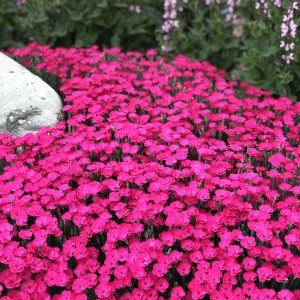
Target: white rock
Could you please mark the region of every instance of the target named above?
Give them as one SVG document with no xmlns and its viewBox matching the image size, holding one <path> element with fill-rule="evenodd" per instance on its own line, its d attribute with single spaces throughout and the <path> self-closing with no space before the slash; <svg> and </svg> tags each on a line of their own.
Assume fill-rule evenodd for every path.
<svg viewBox="0 0 300 300">
<path fill-rule="evenodd" d="M 21 65 L 12 59 L 0 52 L 0 133 L 9 133 L 16 136 L 20 136 L 30 132 L 35 133 L 43 126 L 54 126 L 61 117 L 62 102 L 59 96 L 50 86 L 37 76 L 33 74 Z"/>
</svg>

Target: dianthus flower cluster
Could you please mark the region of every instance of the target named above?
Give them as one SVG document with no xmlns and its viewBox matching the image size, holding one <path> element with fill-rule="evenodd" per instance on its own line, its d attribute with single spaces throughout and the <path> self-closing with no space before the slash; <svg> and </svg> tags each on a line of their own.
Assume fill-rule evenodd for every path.
<svg viewBox="0 0 300 300">
<path fill-rule="evenodd" d="M 0 135 L 0 291 L 2 300 L 52 299 L 57 300 L 115 299 L 126 300 L 150 299 L 155 300 L 242 299 L 300 299 L 300 229 L 299 182 L 300 152 L 299 139 L 300 119 L 300 104 L 283 97 L 276 99 L 268 93 L 243 82 L 226 81 L 224 72 L 205 62 L 191 61 L 182 55 L 169 62 L 151 49 L 145 55 L 134 52 L 123 53 L 117 48 L 99 50 L 95 47 L 84 49 L 56 49 L 32 43 L 27 48 L 9 51 L 14 55 L 22 58 L 24 64 L 56 75 L 60 82 L 65 104 L 63 110 L 66 119 L 53 128 L 43 127 L 38 133 L 15 138 L 7 134 Z"/>
</svg>

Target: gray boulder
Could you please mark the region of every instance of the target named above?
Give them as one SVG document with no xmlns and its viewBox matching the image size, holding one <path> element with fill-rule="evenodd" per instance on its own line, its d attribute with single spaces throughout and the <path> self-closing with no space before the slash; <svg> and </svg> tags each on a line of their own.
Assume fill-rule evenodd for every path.
<svg viewBox="0 0 300 300">
<path fill-rule="evenodd" d="M 12 59 L 0 52 L 0 133 L 9 133 L 16 136 L 21 136 L 27 133 L 36 133 L 40 127 L 47 126 L 54 127 L 58 120 L 61 120 L 61 114 L 62 102 L 59 96 L 50 86 L 37 76 L 33 74 L 24 67 Z"/>
</svg>

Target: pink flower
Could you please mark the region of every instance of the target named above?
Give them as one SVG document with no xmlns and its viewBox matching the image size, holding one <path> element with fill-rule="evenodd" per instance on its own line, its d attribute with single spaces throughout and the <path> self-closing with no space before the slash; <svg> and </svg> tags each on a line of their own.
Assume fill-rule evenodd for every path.
<svg viewBox="0 0 300 300">
<path fill-rule="evenodd" d="M 281 300 L 291 300 L 295 299 L 293 293 L 286 289 L 284 289 L 280 291 L 277 294 L 277 298 Z"/>
<path fill-rule="evenodd" d="M 249 249 L 253 248 L 256 244 L 256 242 L 254 237 L 250 237 L 246 236 L 242 238 L 241 242 L 241 246 L 245 248 L 245 249 Z"/>
<path fill-rule="evenodd" d="M 168 289 L 169 285 L 168 281 L 163 277 L 159 278 L 157 278 L 155 282 L 155 287 L 159 292 L 163 293 Z"/>
<path fill-rule="evenodd" d="M 205 189 L 199 189 L 197 194 L 200 200 L 203 201 L 208 200 L 210 197 L 209 191 Z"/>
<path fill-rule="evenodd" d="M 81 197 L 85 197 L 89 195 L 94 195 L 101 191 L 101 184 L 98 182 L 91 182 L 87 184 L 84 184 L 80 185 L 77 191 Z"/>
<path fill-rule="evenodd" d="M 72 285 L 72 289 L 77 293 L 79 293 L 84 292 L 87 287 L 86 280 L 82 278 L 76 278 L 73 283 Z"/>
<path fill-rule="evenodd" d="M 284 282 L 287 278 L 288 277 L 287 272 L 281 269 L 276 269 L 274 272 L 274 279 L 278 282 Z"/>
<path fill-rule="evenodd" d="M 272 155 L 268 158 L 268 162 L 272 164 L 272 166 L 276 167 L 277 168 L 282 167 L 286 162 L 287 164 L 287 160 L 285 156 L 284 157 L 281 153 L 277 153 L 273 155 Z"/>
<path fill-rule="evenodd" d="M 169 247 L 173 245 L 175 241 L 174 237 L 171 233 L 163 232 L 161 235 L 161 239 L 165 244 L 169 246 Z"/>
<path fill-rule="evenodd" d="M 252 271 L 248 271 L 244 273 L 243 276 L 244 280 L 248 282 L 251 281 L 249 282 L 254 282 L 256 280 L 257 276 L 258 275 L 254 272 Z"/>
<path fill-rule="evenodd" d="M 256 265 L 256 260 L 250 257 L 247 257 L 243 259 L 243 265 L 245 269 L 246 270 L 248 271 L 253 270 Z"/>
<path fill-rule="evenodd" d="M 146 277 L 140 280 L 139 282 L 139 286 L 142 290 L 147 291 L 149 291 L 154 284 L 154 282 L 152 276 L 146 276 Z"/>
<path fill-rule="evenodd" d="M 37 283 L 33 280 L 30 279 L 22 283 L 21 288 L 21 289 L 25 291 L 26 293 L 31 294 L 35 291 L 37 287 Z"/>
<path fill-rule="evenodd" d="M 245 294 L 249 296 L 251 296 L 256 289 L 257 289 L 254 282 L 244 282 L 242 288 L 242 289 L 244 293 Z"/>
<path fill-rule="evenodd" d="M 23 272 L 25 267 L 26 267 L 25 261 L 22 258 L 16 257 L 14 258 L 13 259 L 9 261 L 9 268 L 12 273 L 19 273 Z"/>
<path fill-rule="evenodd" d="M 199 263 L 203 258 L 203 256 L 201 252 L 200 251 L 196 251 L 192 253 L 191 252 L 190 256 L 189 256 L 192 262 Z"/>
<path fill-rule="evenodd" d="M 260 281 L 263 282 L 267 281 L 272 279 L 273 275 L 273 273 L 271 269 L 267 267 L 261 267 L 257 269 L 257 274 Z"/>
<path fill-rule="evenodd" d="M 176 286 L 178 287 L 174 287 L 171 292 L 170 299 L 176 300 L 180 300 L 181 299 L 185 296 L 185 293 L 182 287 L 180 286 Z"/>
<path fill-rule="evenodd" d="M 163 277 L 166 273 L 167 272 L 167 268 L 164 264 L 160 263 L 157 263 L 153 265 L 152 274 L 158 277 Z"/>
<path fill-rule="evenodd" d="M 19 237 L 25 240 L 30 240 L 32 236 L 32 232 L 29 230 L 20 230 L 19 235 Z"/>
<path fill-rule="evenodd" d="M 157 54 L 156 50 L 152 49 L 148 49 L 150 50 L 147 50 L 146 55 L 150 57 L 157 55 Z"/>
<path fill-rule="evenodd" d="M 114 276 L 115 274 L 116 278 L 125 278 L 127 275 L 128 271 L 127 267 L 123 265 L 119 265 L 114 271 Z"/>
<path fill-rule="evenodd" d="M 19 275 L 13 273 L 8 270 L 5 270 L 1 272 L 1 276 L 2 282 L 5 286 L 7 289 L 11 289 L 18 288 L 20 285 L 21 279 Z"/>
<path fill-rule="evenodd" d="M 48 271 L 45 277 L 45 282 L 48 286 L 52 287 L 50 286 L 55 286 L 56 284 L 57 277 L 57 273 L 53 271 Z"/>
<path fill-rule="evenodd" d="M 189 274 L 191 269 L 191 265 L 190 264 L 186 262 L 183 262 L 179 264 L 176 268 L 176 269 L 181 276 L 185 276 Z"/>
<path fill-rule="evenodd" d="M 111 287 L 109 285 L 105 284 L 101 284 L 97 286 L 95 290 L 96 295 L 101 299 L 108 298 L 111 293 Z"/>
<path fill-rule="evenodd" d="M 231 256 L 237 257 L 241 255 L 243 251 L 243 249 L 237 245 L 230 245 L 228 248 L 228 254 Z"/>
</svg>

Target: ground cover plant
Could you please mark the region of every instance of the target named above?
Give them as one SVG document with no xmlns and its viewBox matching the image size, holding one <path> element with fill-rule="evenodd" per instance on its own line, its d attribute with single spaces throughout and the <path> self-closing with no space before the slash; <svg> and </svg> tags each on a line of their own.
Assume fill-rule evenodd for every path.
<svg viewBox="0 0 300 300">
<path fill-rule="evenodd" d="M 300 259 L 299 154 L 300 104 L 283 97 L 276 99 L 269 92 L 263 91 L 244 82 L 225 81 L 224 72 L 206 62 L 194 62 L 180 55 L 170 62 L 150 49 L 145 55 L 135 52 L 122 53 L 118 48 L 98 50 L 96 46 L 85 49 L 54 49 L 34 43 L 23 49 L 11 49 L 10 53 L 22 61 L 26 65 L 57 76 L 64 99 L 65 120 L 58 123 L 55 128 L 42 128 L 37 135 L 29 134 L 18 139 L 6 134 L 0 135 L 0 279 L 1 299 L 53 299 L 57 300 L 110 299 L 216 299 L 300 299 Z"/>
</svg>

